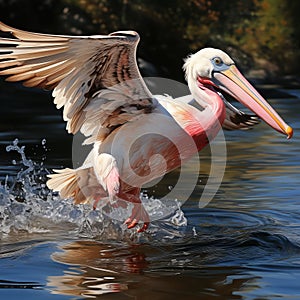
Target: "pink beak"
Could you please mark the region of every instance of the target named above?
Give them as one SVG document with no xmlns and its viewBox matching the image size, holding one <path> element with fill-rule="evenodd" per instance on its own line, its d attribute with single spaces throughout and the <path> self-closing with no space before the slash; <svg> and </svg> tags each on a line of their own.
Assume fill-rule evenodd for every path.
<svg viewBox="0 0 300 300">
<path fill-rule="evenodd" d="M 218 88 L 222 89 L 251 110 L 273 128 L 279 132 L 286 134 L 288 139 L 292 137 L 293 133 L 293 129 L 283 121 L 283 120 L 271 106 L 247 80 L 239 71 L 235 65 L 231 65 L 229 68 L 223 71 L 214 73 L 214 78 L 219 82 L 214 82 Z"/>
</svg>

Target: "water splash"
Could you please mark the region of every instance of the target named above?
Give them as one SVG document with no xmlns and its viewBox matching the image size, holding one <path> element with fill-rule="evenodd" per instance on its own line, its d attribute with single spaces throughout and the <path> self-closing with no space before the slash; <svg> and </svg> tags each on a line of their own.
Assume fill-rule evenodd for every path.
<svg viewBox="0 0 300 300">
<path fill-rule="evenodd" d="M 20 156 L 20 160 L 13 159 L 12 164 L 21 166 L 16 176 L 12 178 L 6 177 L 4 183 L 0 183 L 0 236 L 8 235 L 14 232 L 40 233 L 61 234 L 90 238 L 101 237 L 101 239 L 128 239 L 135 240 L 140 239 L 143 235 L 137 233 L 133 230 L 128 230 L 118 219 L 103 213 L 99 210 L 93 210 L 90 205 L 74 205 L 71 199 L 61 199 L 58 194 L 48 189 L 45 183 L 50 172 L 44 165 L 45 156 L 38 162 L 28 158 L 25 153 L 25 146 L 19 145 L 19 140 L 15 139 L 12 144 L 6 147 L 7 152 L 13 151 Z M 162 234 L 171 238 L 178 235 L 178 233 L 174 234 L 180 227 L 185 227 L 187 222 L 181 209 L 178 201 L 172 200 L 162 203 L 160 200 L 152 198 L 142 193 L 141 198 L 150 216 L 157 218 L 161 213 L 164 217 L 163 222 L 159 222 L 153 224 L 145 236 Z M 46 140 L 44 139 L 40 142 L 44 150 L 47 151 Z M 164 221 L 168 226 L 160 226 Z M 123 213 L 120 211 L 114 211 L 113 213 Z"/>
</svg>

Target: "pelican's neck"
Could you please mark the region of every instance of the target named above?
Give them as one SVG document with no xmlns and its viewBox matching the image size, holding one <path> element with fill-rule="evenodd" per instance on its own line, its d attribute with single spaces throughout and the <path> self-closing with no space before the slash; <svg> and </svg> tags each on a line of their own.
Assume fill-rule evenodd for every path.
<svg viewBox="0 0 300 300">
<path fill-rule="evenodd" d="M 224 102 L 216 91 L 212 86 L 207 86 L 200 83 L 194 80 L 188 80 L 190 90 L 194 99 L 203 109 L 196 112 L 197 118 L 200 122 L 200 126 L 195 123 L 194 126 L 187 128 L 190 134 L 194 139 L 196 143 L 199 150 L 211 141 L 217 134 L 221 128 L 224 121 L 226 113 L 225 106 Z M 206 138 L 203 136 L 206 135 Z"/>
</svg>

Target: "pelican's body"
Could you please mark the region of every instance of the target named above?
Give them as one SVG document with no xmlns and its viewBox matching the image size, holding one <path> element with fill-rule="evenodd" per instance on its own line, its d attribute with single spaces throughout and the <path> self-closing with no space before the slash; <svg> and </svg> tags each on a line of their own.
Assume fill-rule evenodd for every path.
<svg viewBox="0 0 300 300">
<path fill-rule="evenodd" d="M 183 161 L 189 158 L 208 144 L 209 140 L 213 139 L 220 129 L 225 117 L 225 105 L 220 100 L 220 105 L 219 118 L 207 118 L 207 112 L 204 113 L 193 107 L 176 99 L 166 97 L 159 99 L 155 110 L 150 114 L 138 119 L 133 122 L 129 122 L 113 131 L 102 143 L 95 142 L 93 152 L 97 156 L 101 153 L 112 153 L 117 162 L 118 168 L 123 182 L 130 186 L 141 186 L 156 178 L 164 175 L 168 172 L 180 166 Z M 128 159 L 124 158 L 124 153 L 128 154 Z M 151 166 L 149 166 L 149 161 L 152 157 Z M 211 121 L 214 119 L 215 124 L 213 125 Z M 156 159 L 154 154 L 159 154 Z M 181 113 L 178 115 L 179 107 Z M 177 149 L 180 144 L 180 150 Z"/>
<path fill-rule="evenodd" d="M 211 141 L 222 127 L 233 129 L 246 129 L 258 123 L 256 117 L 242 113 L 226 101 L 216 88 L 222 89 L 247 106 L 276 130 L 291 137 L 292 130 L 235 67 L 234 63 L 228 55 L 219 49 L 207 48 L 201 50 L 187 59 L 184 66 L 186 77 L 193 98 L 190 102 L 165 96 L 155 97 L 151 94 L 140 75 L 136 62 L 136 49 L 139 39 L 138 33 L 132 31 L 116 32 L 106 36 L 97 36 L 79 37 L 38 34 L 19 30 L 0 23 L 0 30 L 11 33 L 15 38 L 0 38 L 0 68 L 0 75 L 6 75 L 8 81 L 23 81 L 25 86 L 36 86 L 53 89 L 54 101 L 58 108 L 64 107 L 64 119 L 67 123 L 67 131 L 74 134 L 80 131 L 87 137 L 85 143 L 93 144 L 93 148 L 81 167 L 77 169 L 56 170 L 47 183 L 48 187 L 60 193 L 61 197 L 73 197 L 76 204 L 94 201 L 94 208 L 103 199 L 107 197 L 111 200 L 120 199 L 134 203 L 132 214 L 126 221 L 128 228 L 135 227 L 140 220 L 144 223 L 139 231 L 146 230 L 150 220 L 139 199 L 141 186 L 159 177 L 176 168 Z"/>
</svg>

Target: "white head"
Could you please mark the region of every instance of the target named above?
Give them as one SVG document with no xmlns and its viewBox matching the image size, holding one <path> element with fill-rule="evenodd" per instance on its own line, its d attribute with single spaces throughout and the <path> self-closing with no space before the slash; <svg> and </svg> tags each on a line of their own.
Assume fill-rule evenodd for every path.
<svg viewBox="0 0 300 300">
<path fill-rule="evenodd" d="M 183 68 L 185 71 L 185 75 L 187 82 L 190 77 L 195 80 L 197 80 L 197 77 L 200 76 L 206 78 L 212 78 L 213 72 L 217 69 L 227 68 L 235 63 L 226 53 L 219 49 L 211 48 L 204 48 L 196 53 L 189 56 L 185 61 Z"/>
<path fill-rule="evenodd" d="M 201 106 L 204 101 L 209 105 L 211 102 L 211 92 L 216 92 L 216 88 L 224 91 L 246 106 L 263 119 L 267 123 L 276 130 L 282 133 L 287 134 L 289 139 L 293 133 L 292 127 L 288 126 L 268 103 L 250 83 L 246 79 L 239 71 L 235 65 L 234 61 L 224 52 L 222 50 L 213 48 L 204 48 L 186 59 L 183 67 L 185 71 L 185 76 L 189 86 L 190 90 L 196 101 L 200 101 Z"/>
</svg>

